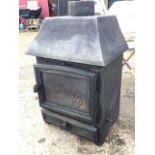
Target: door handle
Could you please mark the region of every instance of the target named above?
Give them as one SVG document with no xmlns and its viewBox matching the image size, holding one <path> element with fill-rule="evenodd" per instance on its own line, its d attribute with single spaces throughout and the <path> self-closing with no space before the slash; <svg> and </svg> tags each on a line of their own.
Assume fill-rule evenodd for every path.
<svg viewBox="0 0 155 155">
<path fill-rule="evenodd" d="M 41 87 L 37 84 L 35 84 L 33 88 L 33 91 L 34 93 L 39 92 L 39 91 Z"/>
</svg>

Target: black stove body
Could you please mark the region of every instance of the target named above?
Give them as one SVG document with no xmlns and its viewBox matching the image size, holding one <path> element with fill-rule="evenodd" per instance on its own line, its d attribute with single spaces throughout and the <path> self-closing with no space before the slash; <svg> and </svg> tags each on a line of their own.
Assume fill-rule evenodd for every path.
<svg viewBox="0 0 155 155">
<path fill-rule="evenodd" d="M 37 57 L 37 63 L 34 67 L 36 79 L 36 84 L 34 87 L 34 91 L 39 93 L 39 103 L 42 108 L 42 112 L 43 118 L 46 122 L 51 123 L 60 127 L 87 138 L 93 141 L 97 144 L 101 144 L 104 140 L 110 127 L 116 120 L 118 116 L 120 99 L 121 68 L 122 60 L 122 56 L 121 56 L 110 65 L 105 68 L 103 67 L 99 67 L 68 62 L 53 60 L 45 58 Z"/>
<path fill-rule="evenodd" d="M 117 119 L 119 112 L 120 98 L 120 94 L 122 63 L 122 54 L 127 49 L 127 45 L 121 32 L 116 17 L 114 16 L 97 16 L 77 17 L 68 16 L 64 17 L 56 17 L 48 18 L 44 21 L 38 34 L 30 45 L 27 50 L 27 54 L 36 56 L 37 62 L 34 66 L 36 82 L 33 90 L 38 93 L 41 110 L 44 121 L 55 125 L 91 140 L 97 144 L 102 144 L 111 126 Z"/>
</svg>

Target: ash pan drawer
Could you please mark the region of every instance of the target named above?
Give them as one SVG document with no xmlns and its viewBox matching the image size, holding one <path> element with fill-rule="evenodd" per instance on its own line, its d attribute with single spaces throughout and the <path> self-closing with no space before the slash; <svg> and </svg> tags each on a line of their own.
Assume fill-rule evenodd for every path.
<svg viewBox="0 0 155 155">
<path fill-rule="evenodd" d="M 44 121 L 48 123 L 53 124 L 61 128 L 69 131 L 76 134 L 84 137 L 94 141 L 98 141 L 97 130 L 97 128 L 95 127 L 90 126 L 86 124 L 82 123 L 72 119 L 62 116 L 47 110 L 43 109 L 42 110 L 42 114 Z"/>
</svg>

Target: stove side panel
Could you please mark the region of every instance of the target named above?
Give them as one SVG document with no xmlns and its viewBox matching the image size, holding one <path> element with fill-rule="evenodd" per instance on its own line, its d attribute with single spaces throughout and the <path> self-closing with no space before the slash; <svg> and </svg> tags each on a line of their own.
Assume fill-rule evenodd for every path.
<svg viewBox="0 0 155 155">
<path fill-rule="evenodd" d="M 100 74 L 100 86 L 99 105 L 99 110 L 100 108 L 99 115 L 99 121 L 98 125 L 99 131 L 99 143 L 102 143 L 105 139 L 111 126 L 115 123 L 117 119 L 119 114 L 120 100 L 121 79 L 122 69 L 122 54 L 121 56 L 114 60 L 113 62 L 103 69 L 103 70 Z"/>
</svg>

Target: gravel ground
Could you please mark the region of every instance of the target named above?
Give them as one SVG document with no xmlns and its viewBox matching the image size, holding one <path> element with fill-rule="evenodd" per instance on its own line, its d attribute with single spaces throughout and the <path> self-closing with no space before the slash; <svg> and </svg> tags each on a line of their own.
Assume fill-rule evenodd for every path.
<svg viewBox="0 0 155 155">
<path fill-rule="evenodd" d="M 88 154 L 95 155 L 134 155 L 135 141 L 134 131 L 135 123 L 135 115 L 134 107 L 135 101 L 134 79 L 133 75 L 124 68 L 122 78 L 121 101 L 120 113 L 118 121 L 115 124 L 110 130 L 105 142 L 102 146 L 97 146 L 91 142 L 85 139 L 75 135 L 71 133 L 60 129 L 52 125 L 48 125 L 43 122 L 38 101 L 37 95 L 33 93 L 32 89 L 35 82 L 34 79 L 33 67 L 32 66 L 35 62 L 35 58 L 30 56 L 25 56 L 25 50 L 26 46 L 30 43 L 37 33 L 35 32 L 24 32 L 19 34 L 20 44 L 19 42 L 20 48 L 20 89 L 20 126 L 19 130 L 20 142 L 20 155 L 90 155 Z"/>
</svg>

